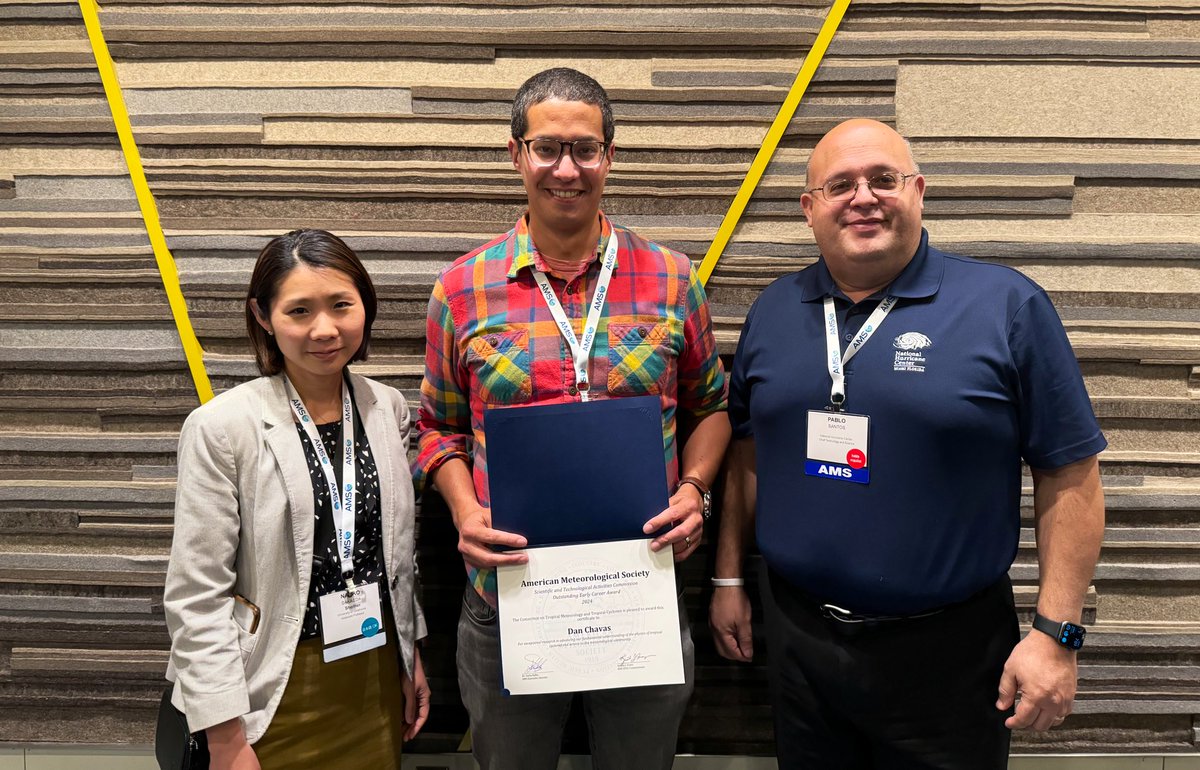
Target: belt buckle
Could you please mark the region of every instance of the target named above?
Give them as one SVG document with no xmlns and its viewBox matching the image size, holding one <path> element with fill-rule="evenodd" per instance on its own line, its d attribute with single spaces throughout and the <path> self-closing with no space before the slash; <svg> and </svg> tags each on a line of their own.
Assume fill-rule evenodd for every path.
<svg viewBox="0 0 1200 770">
<path fill-rule="evenodd" d="M 867 632 L 879 626 L 879 619 L 859 615 L 836 605 L 826 603 L 819 606 L 822 615 L 831 622 L 829 627 L 837 633 L 846 637 L 855 637 L 862 633 Z"/>
<path fill-rule="evenodd" d="M 820 605 L 819 609 L 825 617 L 838 622 L 851 625 L 860 625 L 865 623 L 866 619 L 856 615 L 848 610 L 829 603 L 825 603 Z"/>
</svg>

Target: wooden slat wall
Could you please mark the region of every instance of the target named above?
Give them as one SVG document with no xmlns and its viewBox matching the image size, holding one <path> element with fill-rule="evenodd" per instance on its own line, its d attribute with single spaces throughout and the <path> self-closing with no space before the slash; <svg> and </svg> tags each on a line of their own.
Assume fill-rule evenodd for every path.
<svg viewBox="0 0 1200 770">
<path fill-rule="evenodd" d="M 971 2 L 856 0 L 709 286 L 722 352 L 731 355 L 747 306 L 767 282 L 812 261 L 816 251 L 797 205 L 808 151 L 822 132 L 846 117 L 871 116 L 894 124 L 909 137 L 928 180 L 927 225 L 938 246 L 1020 268 L 1047 287 L 1064 318 L 1112 447 L 1102 457 L 1111 526 L 1087 611 L 1094 628 L 1082 661 L 1077 715 L 1048 736 L 1018 736 L 1018 748 L 1051 751 L 1195 751 L 1200 652 L 1200 116 L 1200 3 L 1091 0 Z M 367 259 L 384 297 L 374 356 L 361 370 L 414 394 L 420 377 L 424 310 L 433 277 L 449 260 L 509 227 L 522 210 L 523 194 L 504 152 L 510 95 L 526 77 L 548 66 L 572 65 L 598 77 L 616 101 L 618 158 L 605 199 L 605 211 L 667 245 L 702 256 L 828 9 L 818 0 L 772 0 L 720 6 L 690 0 L 470 3 L 405 0 L 362 6 L 327 0 L 182 3 L 105 2 L 101 18 L 213 384 L 222 389 L 252 376 L 239 307 L 254 255 L 268 237 L 297 226 L 325 227 L 342 235 Z M 170 533 L 175 435 L 195 397 L 75 3 L 0 2 L 0 465 L 0 741 L 148 742 L 167 646 L 160 594 Z M 764 668 L 727 665 L 713 654 L 705 626 L 705 565 L 699 557 L 685 567 L 701 670 L 680 751 L 770 754 L 771 730 Z M 446 518 L 428 503 L 421 515 L 425 599 L 434 631 L 427 653 L 437 707 L 417 751 L 454 751 L 465 726 L 454 683 L 453 641 L 462 574 Z M 1028 529 L 1013 572 L 1023 613 L 1032 606 L 1036 564 Z"/>
</svg>

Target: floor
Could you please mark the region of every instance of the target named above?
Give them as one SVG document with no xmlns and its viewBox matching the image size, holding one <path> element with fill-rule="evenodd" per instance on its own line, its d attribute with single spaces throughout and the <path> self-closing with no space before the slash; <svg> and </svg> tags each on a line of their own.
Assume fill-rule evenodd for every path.
<svg viewBox="0 0 1200 770">
<path fill-rule="evenodd" d="M 114 747 L 110 746 L 13 746 L 0 748 L 0 770 L 158 770 L 152 748 L 143 746 Z M 1009 770 L 1200 770 L 1200 754 L 1162 756 L 1132 755 L 1018 755 L 1011 758 Z M 681 755 L 675 763 L 676 770 L 777 770 L 774 760 L 767 758 L 701 756 Z M 474 764 L 470 757 L 463 755 L 412 755 L 404 757 L 403 770 L 473 770 Z M 589 770 L 590 764 L 586 756 L 571 755 L 561 759 L 559 770 Z"/>
</svg>

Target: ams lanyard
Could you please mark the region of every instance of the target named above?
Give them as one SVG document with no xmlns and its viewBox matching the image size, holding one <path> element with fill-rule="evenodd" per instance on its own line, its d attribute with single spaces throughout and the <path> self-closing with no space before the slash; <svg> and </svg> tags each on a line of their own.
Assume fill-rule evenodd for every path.
<svg viewBox="0 0 1200 770">
<path fill-rule="evenodd" d="M 595 291 L 590 303 L 581 339 L 576 337 L 571 324 L 546 276 L 542 271 L 535 269 L 532 272 L 550 312 L 571 352 L 577 389 L 583 401 L 589 400 L 588 364 L 617 256 L 617 232 L 610 233 L 609 242 L 604 255 Z"/>
<path fill-rule="evenodd" d="M 348 589 L 353 589 L 353 550 L 355 530 L 355 517 L 356 487 L 354 441 L 354 412 L 348 385 L 343 379 L 342 388 L 342 484 L 340 489 L 329 457 L 312 418 L 286 375 L 284 381 L 287 395 L 293 412 L 313 447 L 321 466 L 328 487 L 334 522 L 337 532 L 340 567 Z"/>
<path fill-rule="evenodd" d="M 844 358 L 841 352 L 837 316 L 833 298 L 828 296 L 824 298 L 825 330 L 827 346 L 827 363 L 832 382 L 830 400 L 834 411 L 840 411 L 846 399 L 844 366 L 866 343 L 878 328 L 897 302 L 897 297 L 889 295 L 876 307 L 847 348 Z"/>
</svg>

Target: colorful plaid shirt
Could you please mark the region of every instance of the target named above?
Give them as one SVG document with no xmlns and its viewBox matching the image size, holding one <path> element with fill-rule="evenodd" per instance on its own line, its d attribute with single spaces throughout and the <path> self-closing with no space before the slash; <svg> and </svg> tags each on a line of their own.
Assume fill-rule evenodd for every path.
<svg viewBox="0 0 1200 770">
<path fill-rule="evenodd" d="M 457 456 L 472 466 L 475 491 L 480 504 L 489 508 L 484 410 L 491 406 L 546 404 L 579 401 L 570 352 L 532 276 L 533 268 L 545 271 L 578 337 L 599 276 L 600 260 L 594 257 L 580 274 L 568 281 L 555 277 L 535 249 L 525 216 L 506 234 L 453 262 L 435 282 L 428 310 L 426 359 L 418 418 L 418 454 L 413 470 L 419 489 L 440 463 Z M 698 418 L 726 408 L 726 379 L 717 353 L 705 293 L 687 257 L 647 241 L 601 214 L 602 230 L 597 255 L 603 252 L 609 237 L 619 238 L 617 259 L 589 363 L 590 396 L 595 399 L 654 394 L 661 397 L 665 455 L 671 484 L 678 476 L 676 413 L 678 408 Z M 481 595 L 495 604 L 495 571 L 468 569 L 469 577 Z"/>
</svg>

